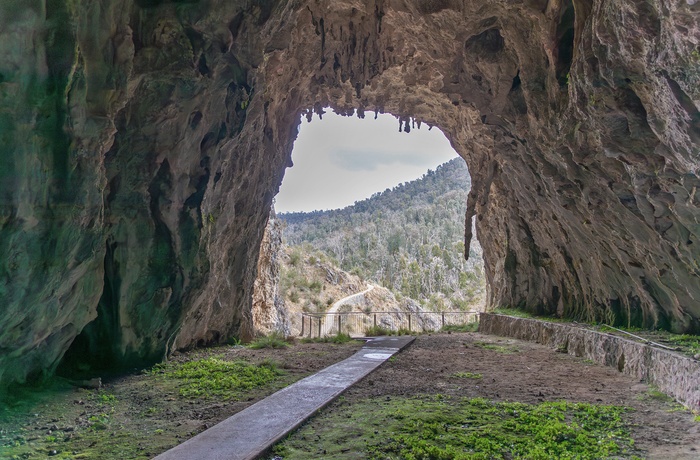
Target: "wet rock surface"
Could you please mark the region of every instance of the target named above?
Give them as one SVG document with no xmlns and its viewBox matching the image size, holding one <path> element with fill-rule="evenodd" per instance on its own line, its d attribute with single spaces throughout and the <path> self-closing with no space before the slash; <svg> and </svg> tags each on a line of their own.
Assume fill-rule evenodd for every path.
<svg viewBox="0 0 700 460">
<path fill-rule="evenodd" d="M 406 0 L 265 2 L 125 0 L 113 2 L 38 0 L 0 6 L 0 295 L 3 305 L 0 315 L 0 382 L 19 381 L 54 370 L 62 358 L 67 373 L 82 369 L 131 367 L 156 361 L 171 350 L 253 336 L 252 296 L 260 245 L 270 206 L 288 164 L 301 114 L 331 106 L 340 113 L 383 111 L 396 114 L 404 131 L 427 125 L 439 126 L 468 164 L 473 183 L 466 218 L 476 217 L 476 230 L 483 248 L 491 305 L 510 305 L 531 311 L 698 332 L 698 170 L 700 52 L 699 3 L 680 1 L 468 1 Z"/>
</svg>

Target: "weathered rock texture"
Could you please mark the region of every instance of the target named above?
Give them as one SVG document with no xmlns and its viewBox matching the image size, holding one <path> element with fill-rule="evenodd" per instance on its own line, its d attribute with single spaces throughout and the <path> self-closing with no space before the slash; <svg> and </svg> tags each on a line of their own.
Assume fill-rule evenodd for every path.
<svg viewBox="0 0 700 460">
<path fill-rule="evenodd" d="M 262 0 L 257 2 L 224 0 L 11 0 L 0 5 L 0 356 L 0 381 L 23 380 L 29 375 L 52 370 L 67 351 L 65 363 L 131 367 L 158 359 L 169 349 L 253 335 L 251 301 L 259 248 L 269 208 L 287 165 L 302 111 L 330 106 L 341 113 L 383 111 L 397 115 L 406 131 L 422 124 L 439 125 L 468 164 L 473 181 L 466 218 L 476 215 L 490 289 L 490 304 L 688 331 L 700 329 L 698 146 L 700 135 L 700 3 L 688 0 Z"/>
<path fill-rule="evenodd" d="M 550 346 L 572 355 L 585 358 L 604 365 L 613 367 L 644 382 L 655 385 L 663 392 L 670 395 L 690 409 L 696 412 L 700 409 L 700 362 L 682 355 L 635 342 L 611 335 L 565 324 L 553 323 L 537 320 L 482 313 L 480 317 L 479 332 L 531 341 Z"/>
<path fill-rule="evenodd" d="M 267 335 L 271 333 L 277 333 L 287 336 L 291 334 L 291 326 L 284 300 L 279 292 L 280 282 L 280 259 L 283 255 L 281 223 L 277 219 L 273 208 L 270 215 L 260 247 L 257 269 L 257 276 L 254 283 L 252 302 L 252 321 L 255 335 Z"/>
</svg>

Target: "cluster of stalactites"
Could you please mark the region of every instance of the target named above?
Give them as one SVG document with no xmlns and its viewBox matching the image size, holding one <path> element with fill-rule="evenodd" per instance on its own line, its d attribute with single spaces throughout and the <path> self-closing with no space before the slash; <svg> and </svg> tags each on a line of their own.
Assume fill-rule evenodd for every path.
<svg viewBox="0 0 700 460">
<path fill-rule="evenodd" d="M 403 132 L 410 133 L 411 129 L 420 129 L 423 121 L 414 117 L 406 116 L 398 116 L 397 118 L 399 122 L 399 132 Z M 358 118 L 363 119 L 365 118 L 365 108 L 362 106 L 356 109 L 351 107 L 341 108 L 333 108 L 333 112 L 339 115 L 351 117 L 357 115 Z M 317 114 L 322 121 L 323 114 L 327 113 L 322 103 L 317 103 L 311 108 L 302 110 L 301 115 L 305 117 L 309 123 L 311 122 L 314 114 Z M 384 113 L 383 109 L 377 107 L 374 110 L 374 119 L 376 119 L 380 113 Z M 432 129 L 432 125 L 429 125 L 429 130 Z"/>
<path fill-rule="evenodd" d="M 410 133 L 411 129 L 420 129 L 422 124 L 422 120 L 410 117 L 398 117 L 399 123 L 399 132 L 403 132 Z M 433 127 L 430 125 L 429 129 Z"/>
</svg>

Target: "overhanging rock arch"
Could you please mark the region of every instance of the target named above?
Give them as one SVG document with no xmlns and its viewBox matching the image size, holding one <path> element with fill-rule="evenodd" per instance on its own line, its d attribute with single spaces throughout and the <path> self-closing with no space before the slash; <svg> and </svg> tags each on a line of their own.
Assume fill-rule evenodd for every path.
<svg viewBox="0 0 700 460">
<path fill-rule="evenodd" d="M 698 161 L 700 78 L 698 3 L 661 1 L 565 1 L 341 0 L 233 2 L 220 0 L 111 2 L 50 0 L 6 12 L 0 39 L 16 47 L 0 65 L 5 147 L 0 227 L 2 313 L 0 381 L 22 380 L 33 373 L 53 370 L 67 350 L 66 362 L 85 358 L 117 367 L 152 362 L 171 349 L 251 334 L 250 301 L 259 246 L 270 204 L 288 164 L 301 112 L 328 106 L 340 112 L 391 112 L 412 128 L 414 121 L 439 126 L 468 164 L 473 183 L 467 218 L 475 216 L 483 248 L 491 305 L 509 305 L 539 312 L 688 331 L 698 331 Z"/>
</svg>

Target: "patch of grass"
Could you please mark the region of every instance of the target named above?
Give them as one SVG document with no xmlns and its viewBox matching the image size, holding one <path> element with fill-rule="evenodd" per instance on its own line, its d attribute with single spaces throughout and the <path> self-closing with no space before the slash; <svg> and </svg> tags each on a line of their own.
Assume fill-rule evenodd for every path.
<svg viewBox="0 0 700 460">
<path fill-rule="evenodd" d="M 476 332 L 478 329 L 478 322 L 469 323 L 458 325 L 446 325 L 441 328 L 439 332 Z"/>
<path fill-rule="evenodd" d="M 483 375 L 479 373 L 465 372 L 457 372 L 451 375 L 453 376 L 453 377 L 465 379 L 482 379 Z"/>
<path fill-rule="evenodd" d="M 373 326 L 365 330 L 365 336 L 370 337 L 380 336 L 393 335 L 393 331 L 389 329 L 382 326 Z"/>
<path fill-rule="evenodd" d="M 242 343 L 241 339 L 234 336 L 232 336 L 227 340 L 227 344 L 231 346 L 237 347 L 242 345 Z"/>
<path fill-rule="evenodd" d="M 497 308 L 490 312 L 491 313 L 497 314 L 517 317 L 522 318 L 529 318 L 534 319 L 535 317 L 531 314 L 522 310 L 515 309 L 511 308 L 507 308 L 503 307 L 504 308 Z"/>
<path fill-rule="evenodd" d="M 162 371 L 161 377 L 167 379 L 176 379 L 180 381 L 179 394 L 186 398 L 211 398 L 234 399 L 238 397 L 241 392 L 266 385 L 273 381 L 283 373 L 274 362 L 267 361 L 257 365 L 242 360 L 232 361 L 227 361 L 216 356 L 203 359 L 177 364 L 158 365 Z"/>
<path fill-rule="evenodd" d="M 117 400 L 116 395 L 100 391 L 97 396 L 97 401 L 103 404 L 113 405 L 117 403 Z"/>
<path fill-rule="evenodd" d="M 632 333 L 639 332 L 644 332 L 645 330 L 638 327 L 630 326 L 629 327 L 623 326 L 617 326 L 614 328 L 605 324 L 601 324 L 598 328 L 601 332 L 619 332 L 619 330 Z"/>
<path fill-rule="evenodd" d="M 309 288 L 312 292 L 320 293 L 322 286 L 321 282 L 315 280 L 311 282 L 308 284 Z"/>
<path fill-rule="evenodd" d="M 563 323 L 570 323 L 575 320 L 572 318 L 562 318 L 551 316 L 542 316 L 534 315 L 525 311 L 517 309 L 511 308 L 504 308 L 498 308 L 491 311 L 489 313 L 499 314 L 504 315 L 522 318 L 533 319 L 550 322 Z"/>
<path fill-rule="evenodd" d="M 395 335 L 399 336 L 404 335 L 416 335 L 420 334 L 416 331 L 413 331 L 406 328 L 399 328 L 396 332 L 390 329 L 382 326 L 373 326 L 365 330 L 365 337 L 386 336 L 391 336 Z"/>
<path fill-rule="evenodd" d="M 330 336 L 325 336 L 321 338 L 305 338 L 301 339 L 301 343 L 327 343 L 344 344 L 349 342 L 356 341 L 349 334 L 341 333 L 336 335 Z"/>
<path fill-rule="evenodd" d="M 669 334 L 666 340 L 676 346 L 682 347 L 686 353 L 692 354 L 694 355 L 700 353 L 700 336 L 696 335 L 685 334 L 681 335 L 673 334 Z"/>
<path fill-rule="evenodd" d="M 676 401 L 673 398 L 664 393 L 660 391 L 655 386 L 650 386 L 648 391 L 638 396 L 638 398 L 644 400 L 648 399 L 649 400 L 653 400 L 668 403 L 672 403 Z"/>
<path fill-rule="evenodd" d="M 274 348 L 286 348 L 289 344 L 285 340 L 284 335 L 277 333 L 273 333 L 266 336 L 260 337 L 251 342 L 248 347 L 253 349 Z"/>
<path fill-rule="evenodd" d="M 470 459 L 596 459 L 630 455 L 634 443 L 625 427 L 622 417 L 626 409 L 621 407 L 565 402 L 546 402 L 535 405 L 509 402 L 495 402 L 484 399 L 450 398 L 443 396 L 426 396 L 411 398 L 393 398 L 389 401 L 369 399 L 353 404 L 344 404 L 319 416 L 275 448 L 274 452 L 287 460 L 316 458 L 352 459 L 359 458 L 374 460 L 397 459 L 463 460 Z"/>
<path fill-rule="evenodd" d="M 473 345 L 483 349 L 495 351 L 500 353 L 509 354 L 517 353 L 520 351 L 517 347 L 509 345 L 502 345 L 485 342 L 474 342 Z"/>
</svg>

